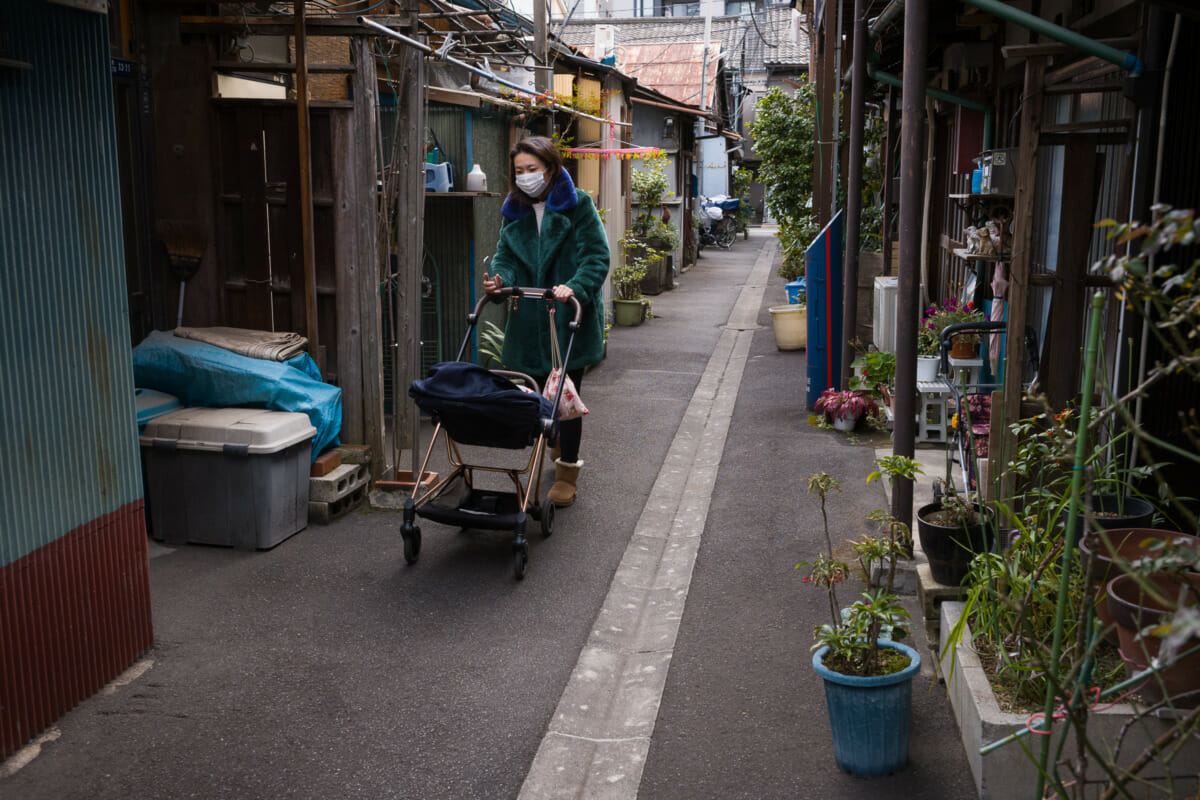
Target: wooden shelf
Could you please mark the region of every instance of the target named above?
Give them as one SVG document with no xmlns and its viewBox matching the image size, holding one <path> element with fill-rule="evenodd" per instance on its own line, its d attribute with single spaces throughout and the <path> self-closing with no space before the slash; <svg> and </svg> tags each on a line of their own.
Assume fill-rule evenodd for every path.
<svg viewBox="0 0 1200 800">
<path fill-rule="evenodd" d="M 964 248 L 952 248 L 951 251 L 954 255 L 965 260 L 972 261 L 970 260 L 993 262 L 1002 261 L 1009 261 L 1007 254 L 996 255 L 994 254 L 990 255 L 974 254 L 970 253 Z"/>
</svg>

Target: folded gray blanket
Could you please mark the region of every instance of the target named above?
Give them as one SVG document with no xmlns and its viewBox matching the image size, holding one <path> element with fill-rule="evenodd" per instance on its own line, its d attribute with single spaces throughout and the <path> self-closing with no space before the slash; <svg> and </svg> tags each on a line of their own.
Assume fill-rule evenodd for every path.
<svg viewBox="0 0 1200 800">
<path fill-rule="evenodd" d="M 174 330 L 175 336 L 204 342 L 245 356 L 275 361 L 286 361 L 306 351 L 308 340 L 299 334 L 288 332 L 275 332 L 225 327 L 213 327 L 199 328 L 179 327 Z"/>
</svg>

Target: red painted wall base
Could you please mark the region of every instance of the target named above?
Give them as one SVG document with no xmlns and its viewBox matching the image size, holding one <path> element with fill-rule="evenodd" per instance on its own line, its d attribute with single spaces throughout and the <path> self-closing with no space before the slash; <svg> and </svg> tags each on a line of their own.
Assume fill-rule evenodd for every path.
<svg viewBox="0 0 1200 800">
<path fill-rule="evenodd" d="M 82 700 L 90 696 L 131 665 L 153 640 L 148 572 L 148 549 L 142 499 L 137 500 L 71 531 L 55 541 L 0 569 L 0 759 L 9 756 Z"/>
</svg>

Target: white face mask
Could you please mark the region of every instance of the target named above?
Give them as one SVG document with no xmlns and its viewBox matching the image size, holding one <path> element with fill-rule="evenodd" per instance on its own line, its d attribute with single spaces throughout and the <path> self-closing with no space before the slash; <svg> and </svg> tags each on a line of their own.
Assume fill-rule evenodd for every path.
<svg viewBox="0 0 1200 800">
<path fill-rule="evenodd" d="M 540 196 L 546 184 L 544 171 L 538 171 L 517 175 L 515 178 L 515 183 L 518 188 L 527 195 L 531 197 L 536 198 Z"/>
</svg>

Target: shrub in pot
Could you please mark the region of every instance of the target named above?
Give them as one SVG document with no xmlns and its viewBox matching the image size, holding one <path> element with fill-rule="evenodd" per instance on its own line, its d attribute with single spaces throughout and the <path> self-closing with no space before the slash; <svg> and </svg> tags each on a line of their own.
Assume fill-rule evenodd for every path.
<svg viewBox="0 0 1200 800">
<path fill-rule="evenodd" d="M 827 550 L 811 564 L 811 572 L 804 580 L 827 589 L 831 621 L 815 628 L 812 667 L 823 680 L 837 766 L 852 774 L 865 777 L 889 774 L 907 765 L 911 707 L 911 683 L 921 666 L 918 652 L 899 641 L 906 636 L 909 614 L 892 591 L 896 560 L 901 554 L 897 524 L 886 525 L 886 537 L 875 540 L 889 564 L 884 585 L 867 589 L 855 603 L 840 611 L 835 589 L 849 574 L 848 564 L 835 560 L 825 504 L 830 492 L 840 490 L 839 482 L 822 472 L 808 478 L 808 490 L 819 497 Z"/>
<path fill-rule="evenodd" d="M 814 412 L 824 415 L 833 422 L 835 429 L 846 431 L 852 431 L 863 414 L 873 416 L 879 413 L 879 406 L 867 392 L 852 390 L 838 390 L 830 388 L 822 392 L 814 406 Z"/>
<path fill-rule="evenodd" d="M 918 533 L 922 549 L 928 559 L 933 579 L 939 583 L 951 586 L 961 585 L 967 574 L 972 559 L 976 554 L 989 552 L 994 542 L 993 516 L 986 507 L 970 502 L 947 486 L 940 501 L 921 507 L 917 513 Z"/>
</svg>

